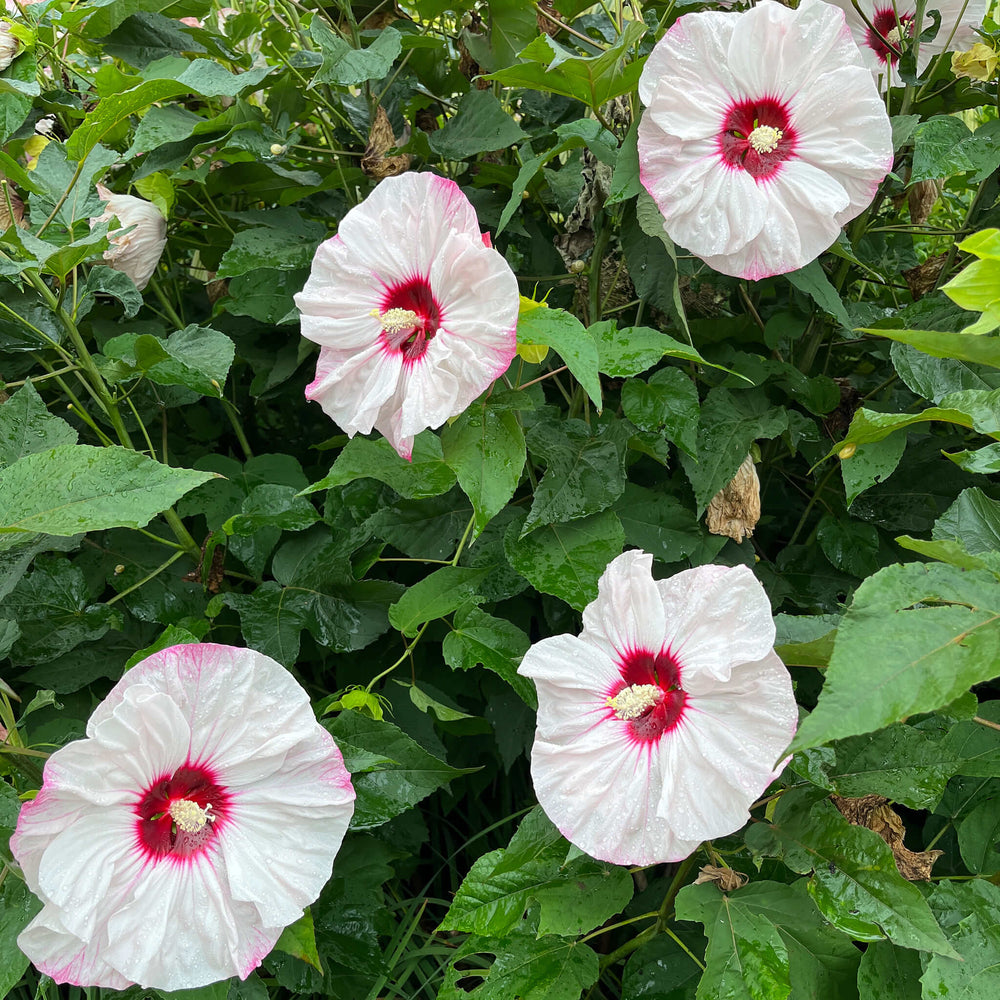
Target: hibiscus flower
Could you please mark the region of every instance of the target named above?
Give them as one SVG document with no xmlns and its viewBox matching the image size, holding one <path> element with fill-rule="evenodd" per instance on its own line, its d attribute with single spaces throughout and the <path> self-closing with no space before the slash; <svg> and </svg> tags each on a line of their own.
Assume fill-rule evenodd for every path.
<svg viewBox="0 0 1000 1000">
<path fill-rule="evenodd" d="M 97 189 L 99 197 L 107 204 L 103 214 L 90 220 L 91 227 L 100 222 L 106 222 L 117 216 L 123 232 L 111 232 L 108 237 L 111 246 L 103 253 L 107 265 L 126 274 L 140 291 L 144 289 L 155 271 L 167 241 L 165 220 L 154 204 L 137 197 L 114 193 L 99 183 Z"/>
<path fill-rule="evenodd" d="M 349 211 L 339 223 L 337 234 L 318 247 L 305 288 L 294 298 L 301 314 L 302 336 L 321 345 L 315 379 L 305 391 L 350 436 L 378 429 L 403 458 L 410 459 L 414 435 L 429 427 L 435 428 L 462 411 L 507 368 L 514 355 L 519 295 L 513 271 L 480 230 L 474 209 L 455 182 L 427 173 L 385 178 L 363 203 Z"/>
<path fill-rule="evenodd" d="M 531 767 L 536 794 L 544 811 L 566 838 L 593 857 L 619 864 L 646 864 L 680 860 L 694 851 L 702 841 L 734 832 L 747 821 L 749 807 L 780 771 L 774 764 L 794 734 L 798 716 L 788 672 L 773 650 L 775 631 L 767 596 L 749 569 L 706 566 L 684 571 L 667 580 L 653 581 L 650 555 L 632 549 L 610 562 L 600 581 L 598 597 L 583 612 L 583 633 L 547 638 L 530 647 L 518 670 L 535 681 L 539 704 Z"/>
<path fill-rule="evenodd" d="M 844 22 L 843 12 L 819 0 L 805 0 L 796 11 L 767 0 L 742 13 L 704 12 L 681 16 L 650 53 L 638 87 L 646 108 L 638 129 L 640 179 L 663 213 L 667 235 L 721 272 L 754 280 L 803 267 L 834 243 L 842 225 L 865 209 L 892 163 L 891 129 L 885 107 Z"/>
<path fill-rule="evenodd" d="M 272 948 L 284 926 L 296 920 L 325 884 L 353 811 L 354 789 L 333 738 L 315 721 L 306 692 L 278 662 L 252 650 L 212 644 L 178 645 L 156 653 L 130 669 L 90 717 L 86 739 L 68 744 L 48 758 L 41 792 L 22 807 L 10 846 L 30 887 L 44 906 L 20 936 L 17 943 L 37 968 L 58 982 L 123 989 L 132 984 L 166 990 L 194 988 L 235 975 L 245 978 Z"/>
<path fill-rule="evenodd" d="M 867 65 L 881 80 L 883 87 L 901 84 L 896 68 L 902 47 L 913 38 L 916 4 L 910 0 L 895 3 L 890 0 L 858 0 L 865 18 L 859 14 L 851 0 L 829 0 L 844 10 L 847 23 Z M 926 12 L 937 9 L 941 16 L 940 26 L 933 41 L 921 41 L 917 59 L 917 67 L 920 74 L 926 69 L 934 56 L 950 51 L 967 50 L 980 39 L 974 28 L 982 24 L 987 8 L 987 0 L 928 0 L 920 33 L 931 27 L 933 22 Z"/>
</svg>

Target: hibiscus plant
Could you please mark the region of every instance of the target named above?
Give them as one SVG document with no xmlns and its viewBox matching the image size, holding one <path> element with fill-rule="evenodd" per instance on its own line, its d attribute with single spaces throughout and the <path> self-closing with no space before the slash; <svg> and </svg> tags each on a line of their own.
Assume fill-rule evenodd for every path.
<svg viewBox="0 0 1000 1000">
<path fill-rule="evenodd" d="M 233 0 L 6 0 L 0 19 L 0 1000 L 184 997 L 188 1000 L 717 1000 L 996 1000 L 1000 993 L 1000 8 L 986 0 L 743 0 Z"/>
</svg>

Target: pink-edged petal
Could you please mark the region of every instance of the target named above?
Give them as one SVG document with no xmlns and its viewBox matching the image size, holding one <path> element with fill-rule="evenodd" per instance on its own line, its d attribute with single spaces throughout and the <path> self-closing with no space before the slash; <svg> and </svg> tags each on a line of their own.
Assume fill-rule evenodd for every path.
<svg viewBox="0 0 1000 1000">
<path fill-rule="evenodd" d="M 612 661 L 618 661 L 624 653 L 634 650 L 644 650 L 655 654 L 660 651 L 666 630 L 666 624 L 662 600 L 652 576 L 652 556 L 640 550 L 630 550 L 613 559 L 600 578 L 598 598 L 586 607 L 583 614 L 584 638 L 604 650 Z"/>
<path fill-rule="evenodd" d="M 123 990 L 134 984 L 105 961 L 100 954 L 100 946 L 80 939 L 66 930 L 60 919 L 61 911 L 55 907 L 46 906 L 19 935 L 17 941 L 19 947 L 39 971 L 49 976 L 57 983 L 66 983 L 78 986 L 96 986 L 119 990 Z"/>
<path fill-rule="evenodd" d="M 537 690 L 547 695 L 539 699 L 539 724 L 545 723 L 546 732 L 550 726 L 573 721 L 582 712 L 605 711 L 606 691 L 620 680 L 620 673 L 615 661 L 606 651 L 581 637 L 561 635 L 544 639 L 532 645 L 518 666 L 518 673 L 533 679 Z"/>
<path fill-rule="evenodd" d="M 682 685 L 685 691 L 697 693 L 716 682 L 728 680 L 734 667 L 738 664 L 759 660 L 769 653 L 774 644 L 775 628 L 767 595 L 751 571 L 746 566 L 728 567 L 709 565 L 683 571 L 657 584 L 666 613 L 667 627 L 665 644 L 683 665 Z"/>
</svg>

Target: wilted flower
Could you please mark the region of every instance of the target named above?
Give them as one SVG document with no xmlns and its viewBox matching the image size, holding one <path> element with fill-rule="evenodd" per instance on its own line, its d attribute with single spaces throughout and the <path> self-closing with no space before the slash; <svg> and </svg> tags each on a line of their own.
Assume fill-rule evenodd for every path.
<svg viewBox="0 0 1000 1000">
<path fill-rule="evenodd" d="M 11 64 L 18 53 L 20 46 L 19 40 L 12 34 L 10 24 L 6 22 L 0 21 L 0 72 L 8 68 Z"/>
<path fill-rule="evenodd" d="M 123 230 L 127 232 L 109 234 L 110 245 L 104 254 L 105 262 L 112 268 L 126 274 L 141 292 L 154 273 L 166 243 L 166 226 L 164 218 L 156 206 L 149 202 L 134 196 L 115 194 L 99 183 L 96 190 L 106 207 L 102 215 L 91 219 L 91 226 L 117 216 Z"/>
<path fill-rule="evenodd" d="M 858 0 L 864 19 L 855 8 L 853 0 L 830 0 L 844 10 L 848 25 L 867 65 L 881 79 L 883 87 L 901 83 L 896 70 L 902 46 L 913 38 L 917 4 L 911 0 Z M 942 20 L 936 36 L 932 41 L 921 41 L 917 59 L 917 70 L 922 73 L 936 54 L 969 48 L 978 40 L 974 28 L 982 23 L 987 7 L 987 0 L 934 0 L 926 5 L 926 11 L 939 10 Z M 926 13 L 921 33 L 933 25 Z"/>
<path fill-rule="evenodd" d="M 711 500 L 706 511 L 706 524 L 710 533 L 728 536 L 738 543 L 752 535 L 761 514 L 760 485 L 752 455 L 747 455 L 732 479 Z"/>
<path fill-rule="evenodd" d="M 866 207 L 892 163 L 891 129 L 885 107 L 838 10 L 819 0 L 805 0 L 796 11 L 767 0 L 742 13 L 706 12 L 683 15 L 654 48 L 640 77 L 639 92 L 646 106 L 638 131 L 641 180 L 660 208 L 668 235 L 722 273 L 757 279 L 803 267 L 833 243 L 843 225 Z"/>
<path fill-rule="evenodd" d="M 384 179 L 363 203 L 349 211 L 340 222 L 337 235 L 318 247 L 307 284 L 294 299 L 301 313 L 302 336 L 321 345 L 315 380 L 306 388 L 306 397 L 315 400 L 350 436 L 378 429 L 406 459 L 410 458 L 414 435 L 463 411 L 491 382 L 506 370 L 514 354 L 519 295 L 513 271 L 480 230 L 474 209 L 455 182 L 428 173 L 408 173 Z"/>
<path fill-rule="evenodd" d="M 969 51 L 953 52 L 951 60 L 951 69 L 955 76 L 978 80 L 984 82 L 990 79 L 996 71 L 1000 57 L 991 47 L 981 42 L 976 42 Z"/>
<path fill-rule="evenodd" d="M 593 857 L 621 864 L 647 864 L 684 859 L 704 840 L 732 833 L 746 823 L 748 808 L 778 773 L 774 762 L 789 743 L 796 726 L 797 712 L 787 671 L 773 650 L 775 630 L 765 591 L 746 567 L 701 566 L 657 582 L 651 577 L 652 556 L 634 549 L 612 560 L 600 580 L 598 597 L 583 611 L 583 633 L 546 638 L 529 649 L 518 670 L 536 682 L 539 706 L 531 766 L 535 789 L 543 810 L 568 839 Z"/>
<path fill-rule="evenodd" d="M 164 990 L 191 989 L 236 975 L 245 978 L 271 949 L 284 926 L 296 920 L 325 884 L 353 811 L 354 790 L 333 738 L 316 723 L 306 693 L 280 664 L 252 650 L 212 644 L 178 645 L 154 654 L 131 669 L 92 714 L 85 739 L 68 744 L 47 760 L 41 792 L 22 807 L 11 848 L 43 908 L 17 940 L 37 968 L 59 982 L 122 989 L 133 983 Z"/>
</svg>

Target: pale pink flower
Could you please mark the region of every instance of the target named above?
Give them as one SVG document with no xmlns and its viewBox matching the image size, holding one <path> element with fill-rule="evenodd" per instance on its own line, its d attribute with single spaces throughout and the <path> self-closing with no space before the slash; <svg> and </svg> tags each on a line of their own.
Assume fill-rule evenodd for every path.
<svg viewBox="0 0 1000 1000">
<path fill-rule="evenodd" d="M 829 0 L 844 10 L 847 23 L 867 65 L 880 79 L 883 87 L 902 84 L 897 71 L 898 51 L 913 38 L 917 4 L 911 0 L 894 3 L 890 0 L 859 0 L 859 5 L 871 26 L 858 13 L 851 0 Z M 921 33 L 931 27 L 933 22 L 926 12 L 937 9 L 941 16 L 940 27 L 934 40 L 921 42 L 917 58 L 917 70 L 922 73 L 929 65 L 933 57 L 944 52 L 970 49 L 980 38 L 974 29 L 982 24 L 988 5 L 987 0 L 927 0 Z"/>
<path fill-rule="evenodd" d="M 99 197 L 107 204 L 103 214 L 90 220 L 91 227 L 100 222 L 106 222 L 117 216 L 123 232 L 113 232 L 108 235 L 110 245 L 104 254 L 104 261 L 113 269 L 125 273 L 141 292 L 154 273 L 166 244 L 166 225 L 162 214 L 152 203 L 130 195 L 115 194 L 99 183 L 97 189 Z"/>
<path fill-rule="evenodd" d="M 530 647 L 518 670 L 535 681 L 539 704 L 531 767 L 536 794 L 544 811 L 569 841 L 594 857 L 620 864 L 647 864 L 680 860 L 693 852 L 702 841 L 732 833 L 746 823 L 749 807 L 782 769 L 774 763 L 791 741 L 798 714 L 788 673 L 773 649 L 775 631 L 768 598 L 747 567 L 700 566 L 659 582 L 652 579 L 650 555 L 633 549 L 611 561 L 601 578 L 598 597 L 583 611 L 583 633 L 547 638 Z"/>
<path fill-rule="evenodd" d="M 339 223 L 338 234 L 318 247 L 307 284 L 294 299 L 301 313 L 302 336 L 321 345 L 315 379 L 305 391 L 350 436 L 378 429 L 405 459 L 411 456 L 413 437 L 428 427 L 435 428 L 464 409 L 506 369 L 514 356 L 519 295 L 513 271 L 480 230 L 474 209 L 455 182 L 429 173 L 408 173 L 382 180 L 365 201 L 348 212 Z"/>
<path fill-rule="evenodd" d="M 47 761 L 41 792 L 22 807 L 11 846 L 29 887 L 45 905 L 17 940 L 37 968 L 58 982 L 122 989 L 133 983 L 166 991 L 193 988 L 237 975 L 244 979 L 270 951 L 284 927 L 298 918 L 324 886 L 353 812 L 354 791 L 335 741 L 314 719 L 307 694 L 281 665 L 254 650 L 211 644 L 174 646 L 152 655 L 128 671 L 90 718 L 86 739 L 67 744 Z"/>
<path fill-rule="evenodd" d="M 842 225 L 865 209 L 892 163 L 891 129 L 886 109 L 839 10 L 819 0 L 804 0 L 797 10 L 766 0 L 742 13 L 712 11 L 682 15 L 651 51 L 638 88 L 646 107 L 638 132 L 641 180 L 664 216 L 666 234 L 720 272 L 754 280 L 803 267 L 834 243 Z"/>
<path fill-rule="evenodd" d="M 20 42 L 11 31 L 10 24 L 6 22 L 0 21 L 0 72 L 7 69 L 11 64 L 17 55 L 20 48 Z"/>
</svg>

